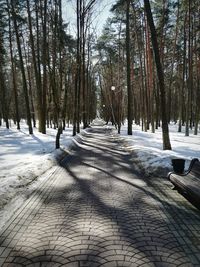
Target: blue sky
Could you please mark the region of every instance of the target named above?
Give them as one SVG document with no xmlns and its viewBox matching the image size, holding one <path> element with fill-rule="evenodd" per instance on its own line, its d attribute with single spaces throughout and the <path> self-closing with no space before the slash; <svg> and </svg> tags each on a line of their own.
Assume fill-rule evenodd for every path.
<svg viewBox="0 0 200 267">
<path fill-rule="evenodd" d="M 93 27 L 96 28 L 98 36 L 100 34 L 104 24 L 105 24 L 106 20 L 109 16 L 110 15 L 109 11 L 112 5 L 112 4 L 116 2 L 115 0 L 97 0 L 97 2 L 94 9 L 93 22 Z M 70 23 L 68 29 L 71 34 L 75 34 L 76 30 L 76 13 L 75 15 L 76 9 L 76 1 L 74 0 L 69 1 L 65 0 L 63 0 L 63 4 L 62 2 L 63 8 L 63 17 L 65 21 Z"/>
</svg>

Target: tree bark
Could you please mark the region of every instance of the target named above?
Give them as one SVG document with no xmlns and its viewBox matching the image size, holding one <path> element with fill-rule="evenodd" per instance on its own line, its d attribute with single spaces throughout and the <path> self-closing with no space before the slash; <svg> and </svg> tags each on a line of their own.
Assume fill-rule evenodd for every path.
<svg viewBox="0 0 200 267">
<path fill-rule="evenodd" d="M 192 54 L 192 37 L 191 20 L 191 1 L 188 1 L 188 61 L 189 59 L 188 66 L 188 83 L 186 95 L 187 96 L 186 99 L 186 121 L 185 132 L 185 136 L 189 136 L 189 128 L 190 110 L 191 101 L 192 85 L 193 81 L 192 74 L 193 70 L 192 69 L 192 61 L 193 63 Z"/>
<path fill-rule="evenodd" d="M 46 110 L 47 110 L 46 106 L 47 100 L 46 102 L 47 92 L 47 0 L 44 0 L 44 8 L 43 21 L 43 25 L 42 29 L 43 31 L 42 50 L 42 59 L 43 71 L 43 75 L 42 94 L 42 104 L 41 121 L 41 132 L 45 134 L 46 134 Z"/>
<path fill-rule="evenodd" d="M 27 122 L 29 129 L 29 134 L 33 134 L 33 130 L 31 120 L 31 115 L 29 101 L 28 89 L 27 84 L 25 70 L 22 53 L 20 41 L 16 16 L 14 3 L 11 0 L 11 7 L 13 19 L 14 26 L 16 37 L 18 51 L 19 55 L 20 63 L 20 67 L 22 75 L 23 85 L 24 94 L 26 107 Z"/>
<path fill-rule="evenodd" d="M 132 115 L 133 117 L 132 111 L 132 107 L 133 103 L 132 98 L 133 98 L 132 94 L 131 85 L 131 78 L 130 59 L 130 18 L 129 14 L 130 10 L 130 0 L 127 0 L 126 3 L 127 7 L 126 5 L 126 55 L 127 79 L 127 86 L 128 102 L 127 115 L 128 123 L 128 127 L 127 131 L 128 135 L 132 135 Z"/>
<path fill-rule="evenodd" d="M 75 82 L 75 87 L 74 102 L 74 106 L 73 123 L 73 136 L 75 136 L 77 132 L 77 128 L 78 114 L 78 94 L 79 88 L 78 90 L 79 84 L 79 67 L 80 61 L 79 63 L 80 57 L 80 2 L 81 1 L 77 0 L 76 4 L 77 6 L 76 14 L 77 18 L 77 45 L 76 50 L 77 48 L 76 55 L 76 65 Z"/>
<path fill-rule="evenodd" d="M 150 5 L 149 0 L 144 0 L 144 5 L 146 13 L 149 26 L 150 27 L 152 44 L 154 52 L 155 62 L 156 64 L 157 74 L 159 82 L 160 93 L 161 97 L 161 101 L 162 125 L 163 146 L 164 151 L 165 150 L 171 150 L 171 146 L 169 136 L 169 130 L 167 121 L 166 106 L 165 92 L 164 75 L 163 70 L 160 59 L 159 50 L 157 39 L 156 31 L 154 23 Z"/>
<path fill-rule="evenodd" d="M 16 71 L 14 59 L 13 54 L 12 36 L 11 27 L 11 19 L 9 5 L 8 0 L 7 1 L 8 12 L 9 26 L 9 37 L 10 53 L 11 61 L 12 77 L 12 81 L 14 94 L 15 106 L 16 117 L 17 127 L 18 131 L 20 128 L 20 120 L 19 115 L 18 98 L 17 90 L 16 77 Z"/>
<path fill-rule="evenodd" d="M 58 131 L 57 129 L 56 140 L 56 149 L 59 149 L 60 147 L 60 135 L 61 135 L 63 130 L 62 126 L 62 122 L 60 121 L 59 120 Z"/>
<path fill-rule="evenodd" d="M 36 85 L 36 92 L 37 98 L 36 96 L 37 105 L 37 109 L 39 124 L 39 129 L 38 127 L 39 132 L 45 133 L 44 128 L 45 130 L 45 125 L 41 125 L 45 122 L 42 119 L 42 87 L 40 73 L 38 69 L 36 54 L 35 49 L 35 45 L 33 33 L 32 28 L 32 21 L 30 7 L 30 1 L 28 0 L 26 0 L 27 4 L 28 20 L 29 29 L 30 43 L 32 55 L 32 58 L 34 70 Z"/>
</svg>

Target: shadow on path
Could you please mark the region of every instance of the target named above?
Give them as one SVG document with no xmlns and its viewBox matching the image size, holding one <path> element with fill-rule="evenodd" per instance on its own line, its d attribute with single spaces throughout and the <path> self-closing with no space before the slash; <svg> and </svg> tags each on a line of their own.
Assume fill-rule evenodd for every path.
<svg viewBox="0 0 200 267">
<path fill-rule="evenodd" d="M 76 267 L 89 266 L 93 267 L 98 266 L 112 267 L 119 266 L 155 266 L 160 267 L 183 266 L 187 267 L 200 265 L 199 255 L 200 217 L 198 211 L 185 204 L 184 199 L 179 200 L 176 193 L 172 191 L 166 185 L 162 186 L 162 181 L 155 179 L 155 181 L 143 178 L 136 172 L 131 164 L 129 155 L 119 148 L 119 142 L 116 141 L 102 129 L 90 129 L 91 133 L 85 135 L 72 155 L 66 157 L 54 175 L 43 187 L 36 190 L 35 194 L 24 207 L 5 231 L 0 238 L 0 266 L 70 266 Z"/>
</svg>

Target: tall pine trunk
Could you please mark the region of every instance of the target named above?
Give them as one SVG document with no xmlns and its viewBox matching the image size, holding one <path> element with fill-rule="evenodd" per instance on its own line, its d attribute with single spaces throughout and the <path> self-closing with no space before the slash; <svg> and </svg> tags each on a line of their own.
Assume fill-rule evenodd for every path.
<svg viewBox="0 0 200 267">
<path fill-rule="evenodd" d="M 76 5 L 77 5 L 76 9 L 77 23 L 77 43 L 76 50 L 77 48 L 76 55 L 76 66 L 75 81 L 74 86 L 75 84 L 74 104 L 74 108 L 73 121 L 73 136 L 75 136 L 77 132 L 77 128 L 78 114 L 78 100 L 79 82 L 80 76 L 79 78 L 80 53 L 80 2 L 81 1 L 77 0 Z"/>
<path fill-rule="evenodd" d="M 128 102 L 127 115 L 128 123 L 128 127 L 127 131 L 128 135 L 132 135 L 132 115 L 133 117 L 132 110 L 133 106 L 132 108 L 133 103 L 132 98 L 131 82 L 131 78 L 130 59 L 130 18 L 129 14 L 130 10 L 130 0 L 127 0 L 126 3 L 127 4 L 126 9 L 126 52 L 127 78 L 127 88 Z"/>
<path fill-rule="evenodd" d="M 27 4 L 28 20 L 29 30 L 30 42 L 32 57 L 33 64 L 35 77 L 36 85 L 36 93 L 37 109 L 39 124 L 39 129 L 38 127 L 39 132 L 45 133 L 44 128 L 45 130 L 45 126 L 42 124 L 44 123 L 42 119 L 42 91 L 41 76 L 40 78 L 41 73 L 39 72 L 38 67 L 35 49 L 35 45 L 33 33 L 32 28 L 32 21 L 30 7 L 30 1 L 28 0 L 26 0 Z M 40 64 L 39 61 L 38 63 Z"/>
<path fill-rule="evenodd" d="M 163 149 L 166 150 L 171 150 L 171 146 L 169 136 L 169 131 L 167 119 L 166 108 L 165 88 L 164 80 L 164 76 L 163 69 L 161 64 L 159 50 L 156 31 L 153 19 L 150 5 L 149 0 L 144 0 L 144 4 L 148 22 L 150 28 L 151 34 L 152 45 L 153 47 L 155 60 L 157 72 L 157 74 L 159 82 L 160 93 L 161 99 L 161 103 L 162 123 L 162 127 L 163 145 Z"/>
<path fill-rule="evenodd" d="M 15 113 L 17 125 L 17 128 L 19 131 L 20 127 L 20 120 L 19 115 L 18 98 L 17 90 L 16 77 L 16 69 L 14 60 L 13 51 L 12 37 L 11 26 L 11 19 L 9 5 L 8 0 L 7 1 L 8 12 L 9 26 L 9 37 L 10 53 L 11 61 L 12 77 L 12 81 L 14 94 L 15 106 Z"/>
<path fill-rule="evenodd" d="M 14 3 L 11 0 L 11 6 L 13 21 L 16 37 L 18 51 L 19 55 L 20 65 L 21 75 L 22 73 L 23 89 L 24 93 L 27 117 L 27 122 L 29 129 L 29 134 L 33 134 L 33 130 L 31 120 L 31 114 L 30 110 L 29 99 L 27 83 L 25 69 L 23 59 L 21 46 L 20 41 L 18 28 L 16 16 Z"/>
<path fill-rule="evenodd" d="M 46 117 L 47 109 L 46 105 L 47 89 L 47 0 L 44 0 L 43 21 L 42 29 L 43 31 L 42 50 L 42 57 L 43 73 L 42 92 L 42 101 L 41 120 L 41 132 L 45 134 L 46 134 Z"/>
</svg>

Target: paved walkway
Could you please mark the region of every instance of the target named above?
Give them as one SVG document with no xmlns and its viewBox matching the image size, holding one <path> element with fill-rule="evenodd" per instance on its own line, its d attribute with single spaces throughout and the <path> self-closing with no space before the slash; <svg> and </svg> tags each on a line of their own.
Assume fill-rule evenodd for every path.
<svg viewBox="0 0 200 267">
<path fill-rule="evenodd" d="M 65 158 L 61 166 L 56 168 L 53 175 L 34 193 L 9 223 L 7 227 L 0 235 L 0 266 L 31 266 L 39 267 L 50 266 L 54 267 L 65 266 L 69 267 L 98 266 L 112 267 L 119 266 L 155 266 L 160 267 L 183 266 L 187 267 L 194 266 L 200 266 L 200 213 L 175 191 L 171 190 L 171 184 L 166 179 L 149 179 L 141 178 L 133 168 L 129 155 L 120 148 L 120 144 L 108 133 L 99 127 L 90 131 L 83 139 L 79 140 L 81 144 L 76 149 L 72 155 Z"/>
</svg>

